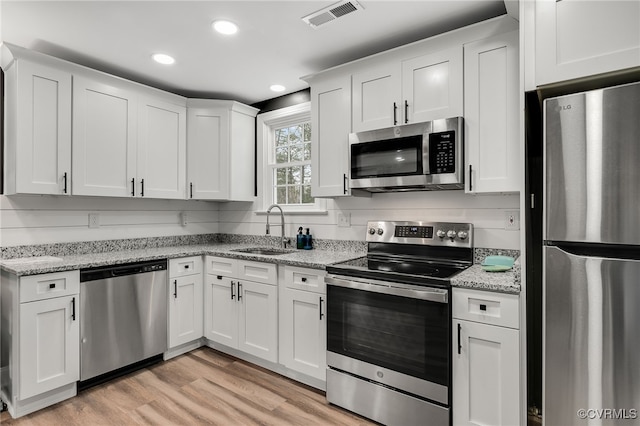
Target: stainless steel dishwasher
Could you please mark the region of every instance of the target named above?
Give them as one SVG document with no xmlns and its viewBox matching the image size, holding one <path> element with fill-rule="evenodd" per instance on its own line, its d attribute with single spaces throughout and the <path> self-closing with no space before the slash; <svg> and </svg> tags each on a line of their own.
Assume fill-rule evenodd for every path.
<svg viewBox="0 0 640 426">
<path fill-rule="evenodd" d="M 145 361 L 152 361 L 167 350 L 167 260 L 161 260 L 80 270 L 80 333 L 81 337 L 80 354 L 80 388 L 86 387 L 105 380 L 127 368 L 133 369 Z"/>
</svg>

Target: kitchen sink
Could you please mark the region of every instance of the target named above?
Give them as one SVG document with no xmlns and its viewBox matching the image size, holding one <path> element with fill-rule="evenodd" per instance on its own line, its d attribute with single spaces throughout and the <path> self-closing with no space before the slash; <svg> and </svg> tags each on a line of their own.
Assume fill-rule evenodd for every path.
<svg viewBox="0 0 640 426">
<path fill-rule="evenodd" d="M 249 254 L 272 255 L 272 256 L 276 255 L 280 255 L 292 253 L 295 250 L 284 249 L 280 248 L 262 247 L 254 247 L 250 248 L 246 248 L 230 250 L 233 252 L 245 253 Z"/>
</svg>

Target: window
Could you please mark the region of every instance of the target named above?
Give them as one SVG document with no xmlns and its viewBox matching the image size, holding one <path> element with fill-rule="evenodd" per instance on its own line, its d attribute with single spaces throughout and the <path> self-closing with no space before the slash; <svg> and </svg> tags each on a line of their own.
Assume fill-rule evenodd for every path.
<svg viewBox="0 0 640 426">
<path fill-rule="evenodd" d="M 311 121 L 304 121 L 286 126 L 273 128 L 273 137 L 270 152 L 271 157 L 274 161 L 268 165 L 271 170 L 272 180 L 273 200 L 279 205 L 314 205 L 314 200 L 311 194 Z"/>
<path fill-rule="evenodd" d="M 311 195 L 311 185 L 313 177 L 312 163 L 312 131 L 310 116 L 310 102 L 297 105 L 261 114 L 257 117 L 258 125 L 258 158 L 262 158 L 262 164 L 258 164 L 258 178 L 262 177 L 262 196 L 264 209 L 273 204 L 279 204 L 286 213 L 299 212 L 311 213 L 316 212 L 326 213 L 324 200 L 314 199 Z"/>
</svg>

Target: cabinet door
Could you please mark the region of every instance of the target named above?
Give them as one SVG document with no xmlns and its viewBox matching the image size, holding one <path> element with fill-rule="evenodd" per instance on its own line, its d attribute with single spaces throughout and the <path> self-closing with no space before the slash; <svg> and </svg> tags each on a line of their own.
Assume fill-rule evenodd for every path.
<svg viewBox="0 0 640 426">
<path fill-rule="evenodd" d="M 312 138 L 312 170 L 313 176 L 311 188 L 313 197 L 334 197 L 350 195 L 348 179 L 349 175 L 348 152 L 349 147 L 348 136 L 351 131 L 351 88 L 350 75 L 311 84 Z"/>
<path fill-rule="evenodd" d="M 277 311 L 278 307 L 277 300 L 277 286 L 246 281 L 239 281 L 240 308 L 239 317 L 239 336 L 238 349 L 242 351 L 272 362 L 277 362 Z"/>
<path fill-rule="evenodd" d="M 203 279 L 202 274 L 194 274 L 171 279 L 169 287 L 169 347 L 172 348 L 192 341 L 203 337 L 203 304 L 202 300 L 203 290 Z"/>
<path fill-rule="evenodd" d="M 319 379 L 323 381 L 326 380 L 326 318 L 325 314 L 326 304 L 326 296 L 316 293 L 286 288 L 282 292 L 282 297 L 280 305 L 280 362 L 288 368 Z"/>
<path fill-rule="evenodd" d="M 382 128 L 400 124 L 400 67 L 396 64 L 391 64 L 384 66 L 352 75 L 353 108 L 352 115 L 353 132 Z"/>
<path fill-rule="evenodd" d="M 536 65 L 535 78 L 537 86 L 613 71 L 640 66 L 640 1 L 615 1 L 611 0 L 573 1 L 539 0 L 535 2 L 535 59 Z"/>
<path fill-rule="evenodd" d="M 403 99 L 402 112 L 404 119 L 402 124 L 419 122 L 459 116 L 463 116 L 463 54 L 461 46 L 407 60 L 402 62 L 402 95 Z"/>
<path fill-rule="evenodd" d="M 188 198 L 204 200 L 225 199 L 229 198 L 229 130 L 229 110 L 224 108 L 188 108 L 187 115 L 188 137 L 187 157 L 188 189 Z"/>
<path fill-rule="evenodd" d="M 186 107 L 173 104 L 156 99 L 145 98 L 139 101 L 137 151 L 137 175 L 140 183 L 137 189 L 138 195 L 151 198 L 178 199 L 184 199 L 186 194 L 185 180 L 186 176 Z"/>
<path fill-rule="evenodd" d="M 518 330 L 479 323 L 459 320 L 454 320 L 453 325 L 453 424 L 458 425 L 520 425 L 519 334 Z"/>
<path fill-rule="evenodd" d="M 71 194 L 71 77 L 69 73 L 20 59 L 17 64 L 17 87 L 16 96 L 15 102 L 17 106 L 16 117 L 7 123 L 8 134 L 12 133 L 15 125 L 15 140 L 7 143 L 15 143 L 16 161 L 7 163 L 7 170 L 13 175 L 11 169 L 15 167 L 15 190 L 7 192 L 42 194 Z"/>
<path fill-rule="evenodd" d="M 92 80 L 79 76 L 74 76 L 73 85 L 73 156 L 72 160 L 73 170 L 72 190 L 74 195 L 89 195 L 126 197 L 134 195 L 133 180 L 135 176 L 136 160 L 136 103 L 130 91 L 113 85 Z"/>
<path fill-rule="evenodd" d="M 230 278 L 221 276 L 207 275 L 205 279 L 204 302 L 205 319 L 204 326 L 204 334 L 207 339 L 220 343 L 233 348 L 238 348 L 238 288 L 237 281 Z"/>
<path fill-rule="evenodd" d="M 521 108 L 519 107 L 518 32 L 510 32 L 465 45 L 465 125 L 467 173 L 466 190 L 470 193 L 501 192 L 516 192 L 520 190 L 521 172 L 519 133 Z"/>
<path fill-rule="evenodd" d="M 20 304 L 20 333 L 19 337 L 20 359 L 20 396 L 21 400 L 52 390 L 79 380 L 79 335 L 78 296 L 61 297 Z"/>
</svg>

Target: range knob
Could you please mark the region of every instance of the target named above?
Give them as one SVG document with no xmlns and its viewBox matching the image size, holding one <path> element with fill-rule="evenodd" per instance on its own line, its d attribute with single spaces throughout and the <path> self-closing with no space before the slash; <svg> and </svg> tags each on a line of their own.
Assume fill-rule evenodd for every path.
<svg viewBox="0 0 640 426">
<path fill-rule="evenodd" d="M 376 233 L 376 229 L 374 228 L 369 228 L 369 230 L 368 231 L 370 235 L 374 235 Z"/>
<path fill-rule="evenodd" d="M 457 237 L 461 240 L 465 240 L 468 236 L 468 233 L 465 231 L 460 231 L 457 233 Z"/>
<path fill-rule="evenodd" d="M 446 236 L 446 232 L 444 230 L 440 229 L 436 231 L 436 235 L 440 238 L 442 239 Z"/>
<path fill-rule="evenodd" d="M 452 240 L 454 240 L 456 238 L 457 234 L 454 230 L 448 230 L 446 236 Z"/>
<path fill-rule="evenodd" d="M 379 235 L 383 235 L 384 231 L 382 228 L 378 228 L 377 230 L 377 234 Z"/>
</svg>

